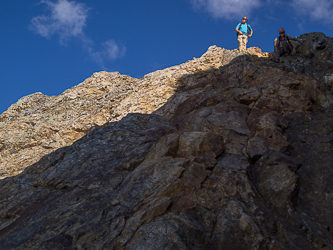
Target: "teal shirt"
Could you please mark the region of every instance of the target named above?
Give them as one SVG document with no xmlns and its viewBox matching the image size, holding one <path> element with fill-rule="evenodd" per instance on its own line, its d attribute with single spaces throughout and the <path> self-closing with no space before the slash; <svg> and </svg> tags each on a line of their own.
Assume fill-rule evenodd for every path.
<svg viewBox="0 0 333 250">
<path fill-rule="evenodd" d="M 247 25 L 250 32 L 252 29 L 250 25 L 249 24 L 245 24 L 239 23 L 236 27 L 237 29 L 245 34 L 249 33 L 248 32 L 247 27 Z"/>
</svg>

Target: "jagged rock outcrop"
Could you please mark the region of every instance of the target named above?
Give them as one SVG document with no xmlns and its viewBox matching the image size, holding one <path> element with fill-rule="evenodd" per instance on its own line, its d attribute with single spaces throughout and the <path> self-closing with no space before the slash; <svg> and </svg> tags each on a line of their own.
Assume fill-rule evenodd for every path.
<svg viewBox="0 0 333 250">
<path fill-rule="evenodd" d="M 297 47 L 297 55 L 282 58 L 282 63 L 277 64 L 269 60 L 269 56 L 252 47 L 247 54 L 211 47 L 201 58 L 135 79 L 115 73 L 98 73 L 81 84 L 57 97 L 46 97 L 39 93 L 22 99 L 0 116 L 2 129 L 13 136 L 2 137 L 2 166 L 18 166 L 19 172 L 29 163 L 35 162 L 20 174 L 0 180 L 0 249 L 333 249 L 333 185 L 331 181 L 333 174 L 333 107 L 331 75 L 333 71 L 333 40 L 320 33 L 302 34 L 307 41 Z M 23 147 L 32 138 L 36 141 L 36 147 Z M 3 170 L 3 177 L 12 174 L 17 170 Z M 21 136 L 13 137 L 19 127 L 22 132 Z M 89 103 L 86 113 L 79 107 Z M 36 157 L 29 159 L 29 152 L 36 152 Z M 52 123 L 42 123 L 42 119 L 51 119 Z M 53 131 L 43 134 L 41 128 Z"/>
<path fill-rule="evenodd" d="M 212 46 L 201 58 L 195 58 L 185 63 L 145 75 L 142 79 L 137 79 L 114 72 L 98 72 L 80 84 L 71 88 L 58 96 L 46 96 L 39 92 L 22 98 L 16 103 L 9 107 L 7 111 L 0 115 L 0 178 L 14 175 L 19 173 L 26 167 L 36 162 L 43 156 L 61 147 L 70 145 L 88 132 L 91 127 L 114 121 L 118 121 L 129 113 L 139 112 L 144 114 L 151 113 L 160 107 L 181 87 L 178 78 L 188 75 L 190 79 L 183 79 L 188 82 L 181 84 L 190 84 L 192 74 L 219 67 L 227 64 L 240 54 L 236 51 L 231 51 Z M 251 48 L 252 52 L 260 56 L 268 56 L 255 48 Z"/>
</svg>

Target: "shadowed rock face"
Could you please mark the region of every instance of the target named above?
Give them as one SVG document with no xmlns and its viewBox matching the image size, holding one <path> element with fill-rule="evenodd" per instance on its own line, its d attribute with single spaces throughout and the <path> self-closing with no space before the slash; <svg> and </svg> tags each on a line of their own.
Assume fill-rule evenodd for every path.
<svg viewBox="0 0 333 250">
<path fill-rule="evenodd" d="M 333 124 L 332 91 L 330 80 L 333 40 L 319 33 L 301 35 L 308 40 L 298 47 L 296 56 L 283 58 L 283 63 L 275 64 L 264 54 L 251 47 L 249 55 L 212 47 L 201 58 L 146 76 L 150 81 L 136 90 L 144 92 L 161 92 L 153 98 L 159 103 L 154 110 L 152 102 L 146 114 L 129 114 L 100 126 L 93 126 L 86 134 L 71 145 L 55 150 L 24 170 L 21 174 L 0 180 L 0 249 L 333 249 L 333 181 Z M 129 100 L 116 102 L 120 107 L 112 106 L 112 110 L 123 108 L 128 113 L 140 106 L 134 98 L 132 107 Z M 12 108 L 1 116 L 8 122 L 12 119 Z M 302 73 L 302 67 L 292 67 L 298 62 L 312 69 Z M 17 111 L 16 119 L 20 119 L 21 111 Z M 317 65 L 326 65 L 324 69 Z"/>
<path fill-rule="evenodd" d="M 102 125 L 108 122 L 118 121 L 130 113 L 150 114 L 165 104 L 170 97 L 183 86 L 190 86 L 196 78 L 189 77 L 184 79 L 184 75 L 191 75 L 202 72 L 212 69 L 217 69 L 241 54 L 237 50 L 231 51 L 211 46 L 206 53 L 199 58 L 195 58 L 182 64 L 148 74 L 141 79 L 132 78 L 116 72 L 101 72 L 95 73 L 83 82 L 65 91 L 60 96 L 48 96 L 38 93 L 23 97 L 0 116 L 0 178 L 16 175 L 26 167 L 38 161 L 42 156 L 50 153 L 59 148 L 70 145 L 88 132 L 91 127 Z M 259 48 L 250 48 L 251 53 L 266 57 L 268 53 L 261 53 Z M 178 80 L 183 77 L 183 83 Z"/>
</svg>

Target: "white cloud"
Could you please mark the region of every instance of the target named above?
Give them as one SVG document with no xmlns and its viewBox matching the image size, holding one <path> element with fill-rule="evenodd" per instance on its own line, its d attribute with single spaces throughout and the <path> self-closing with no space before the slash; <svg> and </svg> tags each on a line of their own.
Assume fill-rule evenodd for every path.
<svg viewBox="0 0 333 250">
<path fill-rule="evenodd" d="M 64 42 L 71 37 L 75 37 L 84 36 L 83 30 L 86 25 L 86 21 L 88 13 L 88 9 L 83 4 L 65 0 L 59 0 L 55 3 L 47 0 L 44 0 L 40 3 L 46 4 L 50 12 L 49 15 L 42 15 L 35 17 L 31 20 L 32 28 L 34 30 L 40 35 L 44 37 L 50 37 L 55 34 L 59 35 L 60 41 Z"/>
<path fill-rule="evenodd" d="M 65 44 L 71 38 L 76 38 L 80 40 L 85 51 L 87 51 L 91 59 L 95 61 L 104 67 L 104 60 L 114 60 L 125 55 L 126 47 L 119 43 L 111 39 L 103 43 L 102 44 L 102 49 L 98 51 L 94 48 L 94 41 L 85 34 L 84 30 L 88 16 L 89 9 L 83 4 L 78 2 L 65 0 L 58 0 L 55 2 L 48 0 L 42 0 L 40 4 L 46 4 L 48 12 L 48 15 L 42 15 L 32 18 L 31 23 L 31 29 L 41 36 L 48 38 L 52 37 L 54 35 L 58 35 L 61 44 Z"/>
<path fill-rule="evenodd" d="M 125 46 L 122 45 L 118 43 L 111 39 L 103 43 L 103 47 L 105 49 L 103 50 L 105 54 L 109 59 L 113 59 L 113 60 L 119 57 L 121 57 L 125 55 L 126 50 Z"/>
<path fill-rule="evenodd" d="M 204 10 L 209 13 L 215 18 L 222 18 L 231 19 L 236 18 L 240 19 L 241 17 L 246 16 L 253 10 L 261 5 L 261 0 L 251 0 L 253 1 L 245 0 L 190 0 L 190 1 L 195 10 Z"/>
<path fill-rule="evenodd" d="M 333 2 L 330 0 L 315 0 L 317 1 L 311 0 L 293 0 L 292 5 L 295 9 L 298 12 L 304 15 L 309 16 L 314 20 L 317 20 L 322 21 L 326 23 L 331 23 L 333 20 Z"/>
<path fill-rule="evenodd" d="M 87 46 L 86 48 L 89 53 L 90 57 L 99 64 L 105 69 L 105 65 L 104 61 L 107 60 L 114 60 L 124 56 L 126 52 L 126 47 L 120 43 L 115 41 L 112 39 L 111 39 L 103 43 L 102 44 L 102 49 L 98 51 L 95 51 L 92 46 Z"/>
</svg>

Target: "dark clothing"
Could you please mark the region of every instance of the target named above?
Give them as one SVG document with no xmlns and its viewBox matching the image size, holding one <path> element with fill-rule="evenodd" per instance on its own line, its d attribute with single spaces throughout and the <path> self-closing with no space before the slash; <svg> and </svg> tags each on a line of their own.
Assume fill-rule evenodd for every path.
<svg viewBox="0 0 333 250">
<path fill-rule="evenodd" d="M 275 39 L 274 42 L 274 50 L 275 60 L 279 62 L 280 56 L 287 54 L 288 55 L 292 52 L 293 48 L 293 47 L 289 41 L 290 40 L 300 41 L 300 39 L 291 37 L 287 35 L 283 36 L 285 37 L 280 36 Z"/>
</svg>

